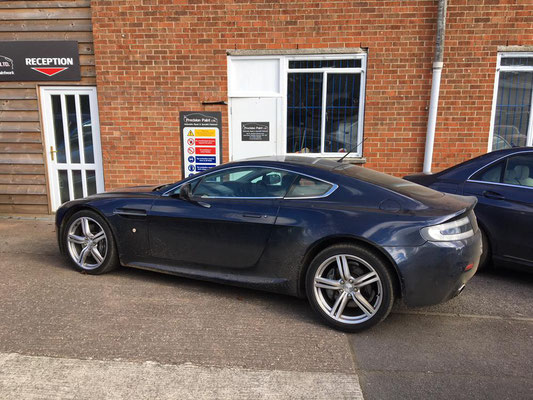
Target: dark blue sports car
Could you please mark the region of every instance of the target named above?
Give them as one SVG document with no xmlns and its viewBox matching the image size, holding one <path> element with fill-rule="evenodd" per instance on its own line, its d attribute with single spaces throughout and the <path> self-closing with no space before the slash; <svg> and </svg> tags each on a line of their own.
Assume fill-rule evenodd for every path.
<svg viewBox="0 0 533 400">
<path fill-rule="evenodd" d="M 481 253 L 481 238 L 474 213 L 475 198 L 444 194 L 404 180 L 349 164 L 306 157 L 281 157 L 250 160 L 223 165 L 173 184 L 156 187 L 137 187 L 99 194 L 66 203 L 57 211 L 56 220 L 60 249 L 78 271 L 98 275 L 122 265 L 308 298 L 312 306 L 325 321 L 334 327 L 348 331 L 365 329 L 381 321 L 389 314 L 395 298 L 402 298 L 407 305 L 420 306 L 443 302 L 458 294 L 476 271 Z"/>
<path fill-rule="evenodd" d="M 478 200 L 475 210 L 482 233 L 484 250 L 481 260 L 480 266 L 487 266 L 492 259 L 502 266 L 533 268 L 533 148 L 522 147 L 496 151 L 486 154 L 432 175 L 412 175 L 404 178 L 443 192 L 476 196 Z"/>
</svg>

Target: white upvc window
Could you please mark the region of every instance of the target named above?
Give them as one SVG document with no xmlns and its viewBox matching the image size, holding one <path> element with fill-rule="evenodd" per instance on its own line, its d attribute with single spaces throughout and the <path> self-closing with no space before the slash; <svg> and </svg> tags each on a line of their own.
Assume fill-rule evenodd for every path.
<svg viewBox="0 0 533 400">
<path fill-rule="evenodd" d="M 490 151 L 513 147 L 533 146 L 533 53 L 521 52 L 507 52 L 498 54 L 491 122 L 488 150 Z"/>
<path fill-rule="evenodd" d="M 285 101 L 285 150 L 287 154 L 296 153 L 306 153 L 323 156 L 339 156 L 351 150 L 353 156 L 361 156 L 363 131 L 366 54 L 348 56 L 332 55 L 327 57 L 321 56 L 286 56 Z"/>
<path fill-rule="evenodd" d="M 230 151 L 234 160 L 248 155 L 259 155 L 264 148 L 266 154 L 299 154 L 324 157 L 340 157 L 351 151 L 350 157 L 362 157 L 362 151 L 367 54 L 363 52 L 353 54 L 298 54 L 229 56 L 228 61 L 228 93 L 230 101 Z M 270 121 L 271 134 L 270 143 L 246 143 L 240 140 L 240 124 L 246 120 Z M 277 110 L 277 117 L 271 112 L 271 119 L 266 115 L 270 109 Z M 259 112 L 256 107 L 263 107 L 263 111 Z M 279 100 L 278 106 L 274 105 L 275 99 Z"/>
</svg>

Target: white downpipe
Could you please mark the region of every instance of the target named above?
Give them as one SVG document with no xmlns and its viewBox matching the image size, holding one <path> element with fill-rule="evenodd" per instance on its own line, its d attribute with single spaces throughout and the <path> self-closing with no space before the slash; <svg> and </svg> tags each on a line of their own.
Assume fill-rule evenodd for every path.
<svg viewBox="0 0 533 400">
<path fill-rule="evenodd" d="M 443 66 L 444 43 L 445 37 L 447 0 L 438 0 L 437 23 L 436 37 L 435 54 L 433 65 L 432 87 L 431 90 L 426 139 L 425 153 L 423 167 L 423 173 L 431 173 L 431 169 L 433 156 L 436 124 L 441 77 Z"/>
<path fill-rule="evenodd" d="M 432 83 L 429 110 L 427 129 L 426 137 L 425 152 L 423 167 L 423 173 L 431 173 L 431 169 L 433 156 L 435 133 L 439 98 L 441 77 L 443 65 L 443 62 L 433 62 L 433 69 Z"/>
</svg>

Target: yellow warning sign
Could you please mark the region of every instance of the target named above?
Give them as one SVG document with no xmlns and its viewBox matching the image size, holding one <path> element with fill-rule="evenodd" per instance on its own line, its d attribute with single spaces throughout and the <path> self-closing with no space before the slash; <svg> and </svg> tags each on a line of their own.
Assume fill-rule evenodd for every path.
<svg viewBox="0 0 533 400">
<path fill-rule="evenodd" d="M 215 129 L 195 129 L 195 133 L 197 137 L 214 137 L 216 136 L 216 132 Z"/>
<path fill-rule="evenodd" d="M 189 130 L 188 134 L 186 135 L 189 136 L 194 136 L 194 134 L 192 130 Z"/>
</svg>

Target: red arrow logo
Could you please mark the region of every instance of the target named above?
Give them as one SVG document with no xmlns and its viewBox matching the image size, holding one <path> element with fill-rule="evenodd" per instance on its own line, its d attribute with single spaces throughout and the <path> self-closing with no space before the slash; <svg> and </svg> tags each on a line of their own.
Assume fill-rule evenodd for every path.
<svg viewBox="0 0 533 400">
<path fill-rule="evenodd" d="M 67 67 L 32 67 L 32 69 L 48 76 L 52 76 L 61 72 L 69 68 Z"/>
</svg>

